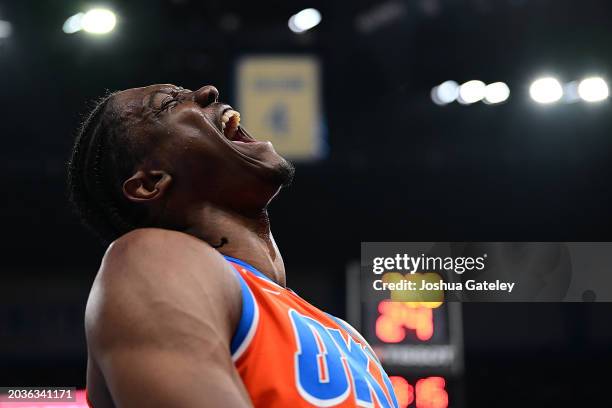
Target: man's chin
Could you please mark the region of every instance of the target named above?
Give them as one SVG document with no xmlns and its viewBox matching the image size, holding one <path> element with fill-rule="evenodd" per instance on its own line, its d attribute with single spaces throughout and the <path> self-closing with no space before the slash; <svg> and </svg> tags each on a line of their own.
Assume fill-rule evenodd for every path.
<svg viewBox="0 0 612 408">
<path fill-rule="evenodd" d="M 293 181 L 295 172 L 295 166 L 290 162 L 286 159 L 282 158 L 276 167 L 275 170 L 277 181 L 281 187 L 287 187 L 291 185 Z"/>
</svg>

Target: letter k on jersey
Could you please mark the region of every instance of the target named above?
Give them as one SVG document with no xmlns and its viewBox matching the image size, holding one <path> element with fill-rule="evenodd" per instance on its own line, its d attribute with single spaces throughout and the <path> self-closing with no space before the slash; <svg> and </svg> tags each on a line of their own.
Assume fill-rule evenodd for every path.
<svg viewBox="0 0 612 408">
<path fill-rule="evenodd" d="M 395 396 L 391 382 L 369 346 L 356 341 L 352 336 L 343 336 L 340 330 L 327 327 L 316 320 L 290 309 L 289 316 L 294 330 L 296 345 L 294 363 L 296 386 L 300 396 L 313 405 L 324 407 L 332 407 L 342 405 L 352 396 L 353 402 L 346 406 L 398 408 L 398 403 Z"/>
</svg>

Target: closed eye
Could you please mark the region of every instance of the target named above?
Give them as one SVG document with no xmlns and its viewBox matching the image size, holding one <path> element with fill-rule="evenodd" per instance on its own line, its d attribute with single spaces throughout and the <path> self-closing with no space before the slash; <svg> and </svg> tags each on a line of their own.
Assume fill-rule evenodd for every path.
<svg viewBox="0 0 612 408">
<path fill-rule="evenodd" d="M 162 102 L 159 109 L 163 111 L 167 109 L 172 106 L 174 106 L 182 101 L 179 97 L 167 96 Z"/>
<path fill-rule="evenodd" d="M 169 95 L 164 98 L 159 106 L 155 111 L 155 115 L 159 115 L 163 113 L 171 108 L 176 106 L 181 103 L 186 99 L 180 97 L 180 95 Z"/>
</svg>

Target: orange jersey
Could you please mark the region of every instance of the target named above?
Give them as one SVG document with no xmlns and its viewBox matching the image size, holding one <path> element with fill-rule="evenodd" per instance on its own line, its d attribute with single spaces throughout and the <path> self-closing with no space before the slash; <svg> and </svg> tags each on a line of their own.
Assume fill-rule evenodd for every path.
<svg viewBox="0 0 612 408">
<path fill-rule="evenodd" d="M 292 291 L 280 286 L 248 264 L 240 260 L 224 256 L 236 270 L 242 289 L 242 315 L 230 346 L 234 363 L 255 407 L 275 408 L 279 407 L 399 407 L 389 378 L 369 345 L 349 324 L 322 311 L 305 301 Z"/>
<path fill-rule="evenodd" d="M 391 382 L 371 348 L 358 332 L 347 323 L 320 310 L 307 302 L 289 289 L 280 286 L 248 264 L 240 260 L 225 256 L 237 272 L 242 292 L 242 310 L 240 320 L 230 345 L 232 359 L 255 407 L 268 408 L 336 407 L 398 408 L 398 404 Z"/>
</svg>

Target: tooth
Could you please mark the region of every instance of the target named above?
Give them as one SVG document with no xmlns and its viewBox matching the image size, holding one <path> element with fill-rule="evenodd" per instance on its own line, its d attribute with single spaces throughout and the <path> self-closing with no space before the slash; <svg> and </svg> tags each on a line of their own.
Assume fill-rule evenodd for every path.
<svg viewBox="0 0 612 408">
<path fill-rule="evenodd" d="M 233 140 L 235 136 L 240 123 L 240 113 L 232 109 L 229 109 L 223 113 L 221 120 L 222 124 L 222 129 L 225 134 L 226 128 L 228 131 L 226 135 L 230 140 Z"/>
</svg>

